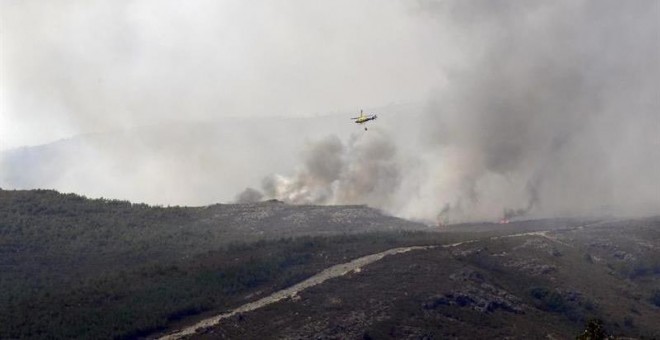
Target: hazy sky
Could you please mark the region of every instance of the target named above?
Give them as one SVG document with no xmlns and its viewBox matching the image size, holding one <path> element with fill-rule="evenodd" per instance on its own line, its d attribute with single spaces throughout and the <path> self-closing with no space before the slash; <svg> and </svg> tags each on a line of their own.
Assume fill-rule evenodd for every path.
<svg viewBox="0 0 660 340">
<path fill-rule="evenodd" d="M 368 203 L 403 216 L 431 219 L 437 217 L 451 221 L 526 215 L 558 216 L 610 213 L 619 214 L 647 214 L 660 212 L 660 5 L 654 1 L 466 1 L 418 1 L 415 9 L 400 10 L 400 18 L 412 18 L 424 28 L 411 38 L 421 46 L 417 58 L 436 61 L 422 66 L 430 72 L 426 75 L 414 75 L 424 85 L 429 74 L 436 82 L 431 82 L 424 116 L 417 124 L 421 128 L 419 145 L 411 152 L 417 159 L 398 160 L 402 147 L 411 141 L 396 138 L 400 131 L 396 129 L 383 139 L 377 135 L 346 145 L 335 139 L 321 140 L 311 147 L 300 171 L 293 177 L 271 177 L 263 188 L 266 193 L 293 202 Z"/>
<path fill-rule="evenodd" d="M 0 5 L 1 43 L 0 86 L 0 149 L 45 142 L 83 132 L 180 120 L 209 120 L 223 116 L 270 116 L 311 115 L 340 110 L 354 111 L 358 108 L 383 105 L 394 102 L 419 102 L 427 99 L 431 90 L 444 85 L 443 64 L 458 59 L 458 47 L 450 42 L 451 37 L 438 27 L 444 23 L 422 13 L 423 4 L 412 1 L 197 1 L 146 0 L 142 1 L 49 1 L 1 0 Z"/>
<path fill-rule="evenodd" d="M 186 121 L 212 121 L 223 117 L 312 116 L 335 111 L 338 117 L 325 120 L 322 127 L 298 120 L 236 126 L 205 124 L 174 132 L 169 128 L 136 131 L 125 137 L 109 135 L 83 146 L 60 145 L 52 160 L 41 153 L 7 153 L 0 178 L 2 187 L 40 187 L 156 203 L 203 204 L 230 200 L 247 186 L 262 194 L 292 202 L 329 204 L 366 203 L 401 216 L 426 219 L 474 220 L 535 213 L 539 216 L 588 214 L 598 210 L 627 214 L 660 213 L 660 2 L 653 0 L 612 0 L 502 1 L 498 0 L 314 1 L 149 1 L 0 1 L 0 149 L 42 143 L 82 133 Z M 360 108 L 381 107 L 384 113 L 367 133 L 356 133 L 347 117 Z M 391 103 L 415 103 L 418 111 L 393 109 Z"/>
</svg>

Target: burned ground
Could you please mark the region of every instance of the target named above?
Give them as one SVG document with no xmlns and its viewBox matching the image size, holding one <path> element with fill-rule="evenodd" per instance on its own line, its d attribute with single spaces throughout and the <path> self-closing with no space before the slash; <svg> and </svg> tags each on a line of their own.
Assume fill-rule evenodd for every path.
<svg viewBox="0 0 660 340">
<path fill-rule="evenodd" d="M 660 309 L 653 300 L 660 278 L 660 219 L 618 221 L 531 235 L 489 238 L 452 247 L 442 247 L 389 257 L 355 272 L 300 293 L 296 298 L 224 321 L 218 326 L 194 336 L 204 338 L 259 338 L 263 337 L 291 339 L 306 338 L 414 338 L 418 339 L 471 338 L 572 338 L 581 332 L 588 320 L 596 318 L 605 321 L 605 328 L 614 336 L 659 337 L 660 331 L 657 325 Z"/>
</svg>

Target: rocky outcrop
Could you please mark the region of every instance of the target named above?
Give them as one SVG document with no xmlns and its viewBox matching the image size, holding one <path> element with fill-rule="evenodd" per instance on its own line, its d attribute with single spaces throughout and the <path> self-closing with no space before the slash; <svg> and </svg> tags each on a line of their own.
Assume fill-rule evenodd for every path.
<svg viewBox="0 0 660 340">
<path fill-rule="evenodd" d="M 449 275 L 451 280 L 461 282 L 464 288 L 442 294 L 436 295 L 430 297 L 422 303 L 422 307 L 427 310 L 432 310 L 440 308 L 442 306 L 455 306 L 469 308 L 484 313 L 493 312 L 497 310 L 501 310 L 512 313 L 520 314 L 524 313 L 525 306 L 518 297 L 510 293 L 487 282 L 482 274 L 476 271 L 468 269 L 465 269 Z"/>
</svg>

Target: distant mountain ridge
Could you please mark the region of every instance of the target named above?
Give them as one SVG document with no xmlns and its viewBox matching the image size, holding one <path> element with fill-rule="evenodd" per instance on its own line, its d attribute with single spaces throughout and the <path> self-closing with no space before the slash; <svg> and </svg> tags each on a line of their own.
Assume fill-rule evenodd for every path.
<svg viewBox="0 0 660 340">
<path fill-rule="evenodd" d="M 152 204 L 206 205 L 216 202 L 230 202 L 247 187 L 259 187 L 264 177 L 274 173 L 292 173 L 298 164 L 300 153 L 306 143 L 334 134 L 344 140 L 351 134 L 365 132 L 348 119 L 352 113 L 346 112 L 345 116 L 337 115 L 297 118 L 223 118 L 207 122 L 186 122 L 138 127 L 121 131 L 85 134 L 38 146 L 17 148 L 0 152 L 0 187 L 8 189 L 53 189 L 64 192 L 75 192 L 94 197 L 108 197 Z M 396 129 L 401 138 L 410 138 L 403 126 L 413 124 L 407 118 L 418 115 L 420 109 L 416 107 L 393 106 L 379 111 L 378 128 Z"/>
</svg>

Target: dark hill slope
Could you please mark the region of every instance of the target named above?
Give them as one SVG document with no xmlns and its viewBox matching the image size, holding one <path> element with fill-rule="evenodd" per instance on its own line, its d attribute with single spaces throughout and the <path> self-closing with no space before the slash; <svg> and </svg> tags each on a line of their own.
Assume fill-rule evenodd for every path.
<svg viewBox="0 0 660 340">
<path fill-rule="evenodd" d="M 111 271 L 124 266 L 136 263 L 169 261 L 225 247 L 230 244 L 303 236 L 313 236 L 401 230 L 429 230 L 426 226 L 385 215 L 367 206 L 291 206 L 276 201 L 250 204 L 227 204 L 202 207 L 156 207 L 116 200 L 90 199 L 72 194 L 63 194 L 47 190 L 25 191 L 0 191 L 0 263 L 5 269 L 43 267 L 47 269 L 87 272 L 94 269 Z"/>
<path fill-rule="evenodd" d="M 580 333 L 588 319 L 597 318 L 605 321 L 605 328 L 614 335 L 655 338 L 660 336 L 660 218 L 622 221 L 523 236 L 485 239 L 452 247 L 413 252 L 389 257 L 350 274 L 304 291 L 295 298 L 223 321 L 220 325 L 195 337 L 208 338 L 270 338 L 289 339 L 312 338 L 389 339 L 505 338 L 528 339 L 570 339 Z"/>
<path fill-rule="evenodd" d="M 397 241 L 399 231 L 428 230 L 426 226 L 383 215 L 376 210 L 363 206 L 337 206 L 333 207 L 291 206 L 277 202 L 269 202 L 241 205 L 216 205 L 205 207 L 155 207 L 123 201 L 87 198 L 48 190 L 22 191 L 0 190 L 0 332 L 0 338 L 38 337 L 51 338 L 100 338 L 133 336 L 158 329 L 174 319 L 229 305 L 242 294 L 259 291 L 266 292 L 289 284 L 344 259 L 387 248 Z M 418 242 L 426 237 L 407 234 Z"/>
<path fill-rule="evenodd" d="M 660 291 L 658 287 L 658 233 L 660 219 L 625 221 L 580 228 L 589 222 L 572 219 L 520 221 L 507 225 L 485 224 L 450 226 L 443 232 L 429 232 L 426 226 L 387 216 L 365 206 L 290 206 L 278 202 L 200 207 L 153 207 L 116 200 L 93 199 L 50 191 L 0 191 L 0 338 L 132 338 L 161 333 L 261 298 L 331 267 L 361 256 L 409 245 L 449 244 L 460 241 L 477 240 L 457 247 L 393 256 L 364 268 L 362 273 L 330 281 L 301 293 L 301 300 L 278 303 L 222 324 L 212 335 L 250 338 L 327 336 L 331 338 L 360 337 L 459 337 L 555 334 L 563 338 L 581 328 L 585 319 L 594 315 L 606 320 L 606 327 L 619 334 L 656 336 Z M 501 238 L 506 234 L 552 230 L 535 236 Z"/>
</svg>

